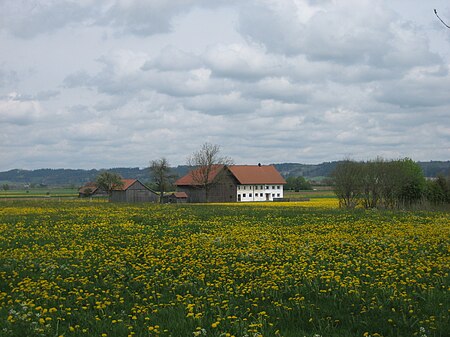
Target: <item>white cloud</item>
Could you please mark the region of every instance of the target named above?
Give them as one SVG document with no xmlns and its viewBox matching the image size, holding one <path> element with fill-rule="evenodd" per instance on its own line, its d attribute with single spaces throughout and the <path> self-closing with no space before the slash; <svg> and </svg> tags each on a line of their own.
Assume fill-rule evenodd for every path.
<svg viewBox="0 0 450 337">
<path fill-rule="evenodd" d="M 143 70 L 158 69 L 164 71 L 175 71 L 190 70 L 199 68 L 203 65 L 197 56 L 179 49 L 173 46 L 166 46 L 160 51 L 159 55 L 152 59 L 147 61 L 142 68 Z"/>
<path fill-rule="evenodd" d="M 266 54 L 265 50 L 255 45 L 232 44 L 234 45 L 219 45 L 209 48 L 204 55 L 205 63 L 211 68 L 214 75 L 243 80 L 259 78 L 269 75 L 277 74 L 283 67 L 282 59 Z"/>
<path fill-rule="evenodd" d="M 42 109 L 39 102 L 35 101 L 20 101 L 19 98 L 20 96 L 16 93 L 10 93 L 8 97 L 0 100 L 0 123 L 11 124 L 24 125 L 31 124 L 37 121 L 42 114 Z"/>
<path fill-rule="evenodd" d="M 227 115 L 248 113 L 255 110 L 259 105 L 257 102 L 243 98 L 240 92 L 232 92 L 225 94 L 203 95 L 199 95 L 186 100 L 184 105 L 187 109 L 199 111 L 205 114 L 218 115 Z"/>
</svg>

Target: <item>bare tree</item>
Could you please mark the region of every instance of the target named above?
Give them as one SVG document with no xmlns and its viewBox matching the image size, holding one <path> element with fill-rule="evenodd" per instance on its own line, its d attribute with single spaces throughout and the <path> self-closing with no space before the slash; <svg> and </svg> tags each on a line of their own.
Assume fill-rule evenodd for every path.
<svg viewBox="0 0 450 337">
<path fill-rule="evenodd" d="M 331 177 L 332 176 L 334 184 L 334 191 L 338 198 L 340 207 L 351 208 L 355 208 L 358 203 L 359 199 L 361 195 L 361 179 L 362 177 L 361 164 L 350 159 L 346 159 L 338 164 L 332 173 Z"/>
<path fill-rule="evenodd" d="M 171 174 L 171 169 L 168 162 L 166 158 L 162 157 L 164 158 L 150 161 L 150 170 L 154 184 L 160 193 L 160 203 L 163 203 L 164 192 L 168 189 L 170 185 L 172 180 L 174 179 L 174 175 Z"/>
<path fill-rule="evenodd" d="M 443 25 L 450 29 L 450 26 L 445 23 L 439 16 L 436 9 L 434 9 L 434 12 L 436 16 L 441 22 Z"/>
<path fill-rule="evenodd" d="M 218 174 L 223 167 L 224 166 L 233 164 L 232 158 L 220 156 L 220 146 L 205 142 L 199 151 L 193 153 L 188 159 L 188 165 L 194 167 L 191 172 L 192 178 L 195 184 L 204 190 L 205 194 L 205 201 L 209 202 L 209 191 L 213 185 L 220 183 L 220 178 Z"/>
</svg>

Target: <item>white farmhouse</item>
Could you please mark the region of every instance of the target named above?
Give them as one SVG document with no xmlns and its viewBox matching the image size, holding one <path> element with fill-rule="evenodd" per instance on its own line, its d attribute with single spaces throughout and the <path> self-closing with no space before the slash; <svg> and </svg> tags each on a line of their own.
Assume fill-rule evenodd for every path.
<svg viewBox="0 0 450 337">
<path fill-rule="evenodd" d="M 236 199 L 238 202 L 263 201 L 271 201 L 283 198 L 283 187 L 286 182 L 273 165 L 230 165 L 228 168 L 236 179 L 238 181 L 236 194 Z"/>
</svg>

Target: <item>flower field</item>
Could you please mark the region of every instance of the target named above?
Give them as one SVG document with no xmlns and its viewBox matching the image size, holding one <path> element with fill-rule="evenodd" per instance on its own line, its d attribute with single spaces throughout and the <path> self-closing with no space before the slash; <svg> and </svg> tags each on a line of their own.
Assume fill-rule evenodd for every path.
<svg viewBox="0 0 450 337">
<path fill-rule="evenodd" d="M 339 210 L 335 199 L 325 198 L 298 203 L 223 204 L 219 205 L 130 205 L 81 201 L 0 201 L 0 336 L 218 336 L 228 337 L 295 336 L 420 336 L 448 336 L 450 329 L 449 307 L 450 269 L 450 214 L 437 212 L 390 212 L 355 210 Z"/>
</svg>

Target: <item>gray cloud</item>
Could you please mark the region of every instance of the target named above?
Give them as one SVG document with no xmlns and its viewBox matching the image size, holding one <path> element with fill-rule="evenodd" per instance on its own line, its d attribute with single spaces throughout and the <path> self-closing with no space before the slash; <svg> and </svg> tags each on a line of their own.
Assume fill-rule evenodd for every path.
<svg viewBox="0 0 450 337">
<path fill-rule="evenodd" d="M 16 72 L 14 71 L 0 69 L 0 88 L 5 87 L 10 87 L 15 86 L 15 85 L 18 81 L 18 76 Z"/>
<path fill-rule="evenodd" d="M 231 1 L 182 0 L 162 1 L 146 1 L 132 0 L 128 1 L 112 0 L 85 0 L 74 2 L 70 0 L 5 0 L 0 3 L 0 14 L 1 12 L 0 29 L 3 29 L 20 38 L 33 38 L 41 34 L 52 33 L 67 26 L 96 26 L 111 27 L 117 34 L 134 35 L 143 37 L 163 33 L 169 33 L 172 29 L 172 21 L 175 16 L 188 12 L 197 6 L 214 7 L 232 4 Z"/>
<path fill-rule="evenodd" d="M 1 12 L 0 28 L 8 31 L 12 34 L 21 38 L 32 38 L 40 34 L 53 32 L 68 25 L 76 23 L 82 23 L 95 15 L 95 8 L 91 7 L 89 3 L 80 1 L 80 3 L 66 0 L 58 1 L 29 1 L 25 0 L 13 1 L 6 1 L 0 3 L 0 14 Z"/>
<path fill-rule="evenodd" d="M 173 46 L 165 46 L 160 52 L 158 56 L 150 60 L 146 61 L 142 68 L 145 71 L 153 69 L 158 69 L 164 71 L 177 71 L 190 70 L 202 67 L 202 61 L 194 54 L 185 52 Z"/>
<path fill-rule="evenodd" d="M 330 2 L 320 7 L 300 5 L 291 1 L 287 1 L 267 6 L 262 4 L 255 6 L 244 6 L 241 11 L 239 24 L 240 32 L 252 41 L 264 44 L 268 50 L 281 54 L 296 55 L 304 55 L 311 61 L 324 61 L 340 64 L 366 64 L 382 68 L 402 68 L 439 62 L 439 57 L 429 51 L 426 39 L 415 26 L 408 22 L 403 21 L 379 1 L 350 1 L 335 3 Z"/>
<path fill-rule="evenodd" d="M 450 96 L 444 88 L 450 87 L 450 77 L 447 69 L 435 68 L 430 69 L 417 69 L 403 78 L 387 82 L 377 90 L 376 97 L 379 101 L 399 106 L 403 108 L 417 108 L 445 106 L 450 104 Z"/>
<path fill-rule="evenodd" d="M 17 19 L 0 20 L 0 43 L 9 47 L 0 56 L 0 122 L 5 131 L 0 134 L 1 170 L 16 167 L 83 167 L 146 166 L 149 160 L 165 155 L 173 164 L 184 164 L 186 157 L 205 141 L 220 144 L 224 152 L 239 163 L 304 162 L 321 162 L 351 156 L 357 159 L 369 159 L 379 155 L 392 158 L 408 156 L 414 159 L 448 159 L 450 155 L 449 118 L 450 100 L 447 95 L 450 79 L 448 68 L 450 54 L 444 47 L 448 37 L 437 31 L 442 27 L 433 24 L 434 17 L 416 23 L 391 1 L 311 1 L 276 0 L 237 2 L 199 0 L 166 2 L 118 1 L 114 0 L 66 2 L 43 1 L 2 2 L 2 15 Z M 219 18 L 225 33 L 218 33 L 214 25 Z M 187 33 L 202 31 L 201 38 Z"/>
</svg>

